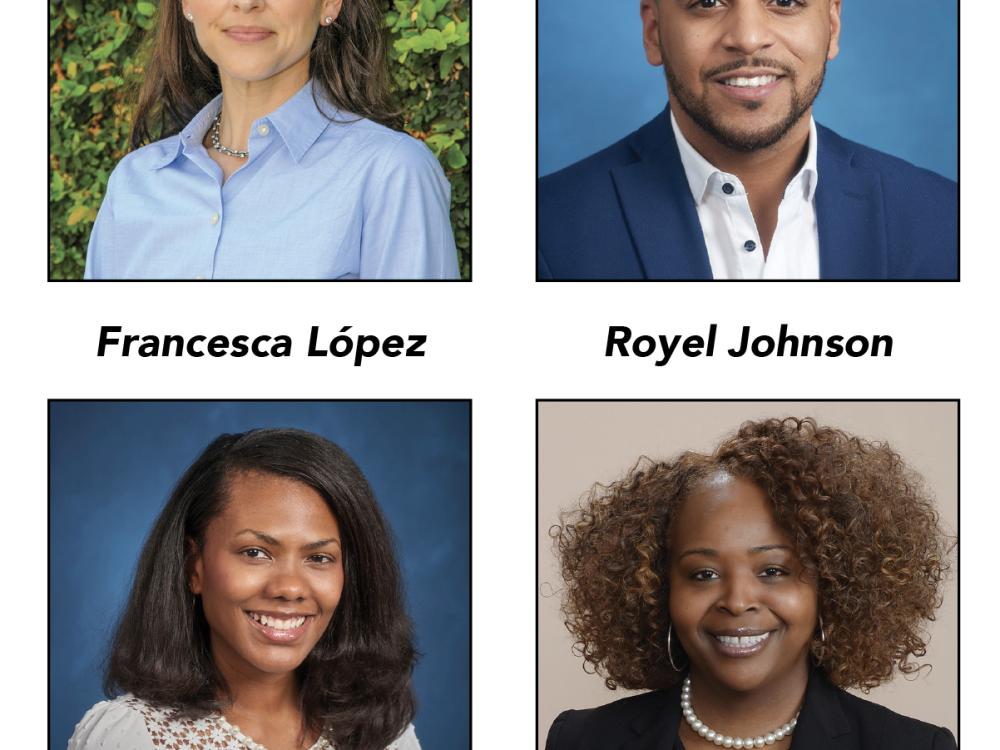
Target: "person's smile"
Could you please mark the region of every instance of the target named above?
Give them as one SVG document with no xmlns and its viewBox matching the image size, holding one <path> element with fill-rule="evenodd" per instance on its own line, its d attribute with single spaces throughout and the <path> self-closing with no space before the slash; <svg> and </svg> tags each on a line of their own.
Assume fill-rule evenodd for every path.
<svg viewBox="0 0 1000 750">
<path fill-rule="evenodd" d="M 265 28 L 257 26 L 244 26 L 236 25 L 225 28 L 223 32 L 228 38 L 234 41 L 242 43 L 254 43 L 264 41 L 270 39 L 275 36 L 275 32 Z"/>
<path fill-rule="evenodd" d="M 302 615 L 255 611 L 245 611 L 253 629 L 269 642 L 280 644 L 294 643 L 304 636 L 315 618 L 315 615 Z"/>
<path fill-rule="evenodd" d="M 740 69 L 735 71 L 721 74 L 711 79 L 712 83 L 728 97 L 741 101 L 761 101 L 772 95 L 786 82 L 787 77 L 782 71 L 765 69 Z"/>
<path fill-rule="evenodd" d="M 709 641 L 719 656 L 727 658 L 746 658 L 756 656 L 765 650 L 771 642 L 773 635 L 777 632 L 777 628 L 767 629 L 738 627 L 715 631 L 705 631 Z"/>
</svg>

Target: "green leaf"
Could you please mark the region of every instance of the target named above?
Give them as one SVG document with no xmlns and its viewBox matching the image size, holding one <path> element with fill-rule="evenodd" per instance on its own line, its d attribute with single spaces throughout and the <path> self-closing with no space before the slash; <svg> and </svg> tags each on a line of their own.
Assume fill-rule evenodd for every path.
<svg viewBox="0 0 1000 750">
<path fill-rule="evenodd" d="M 50 198 L 51 200 L 56 201 L 60 200 L 63 196 L 65 188 L 64 180 L 61 174 L 57 171 L 53 173 L 51 185 Z"/>
<path fill-rule="evenodd" d="M 460 52 L 459 48 L 452 48 L 447 50 L 442 54 L 439 65 L 440 77 L 443 81 L 448 77 Z"/>
<path fill-rule="evenodd" d="M 115 45 L 113 41 L 111 41 L 103 44 L 92 51 L 88 56 L 92 60 L 103 60 L 115 49 Z"/>
<path fill-rule="evenodd" d="M 136 4 L 136 10 L 141 14 L 145 16 L 150 16 L 154 15 L 156 8 L 153 3 L 141 1 Z"/>
<path fill-rule="evenodd" d="M 466 158 L 459 145 L 455 143 L 448 151 L 446 157 L 446 163 L 449 168 L 455 170 L 460 169 L 468 163 Z"/>
<path fill-rule="evenodd" d="M 454 139 L 446 135 L 432 135 L 425 139 L 425 143 L 433 152 L 436 156 L 440 156 L 443 151 L 447 148 L 450 148 L 454 143 Z"/>
</svg>

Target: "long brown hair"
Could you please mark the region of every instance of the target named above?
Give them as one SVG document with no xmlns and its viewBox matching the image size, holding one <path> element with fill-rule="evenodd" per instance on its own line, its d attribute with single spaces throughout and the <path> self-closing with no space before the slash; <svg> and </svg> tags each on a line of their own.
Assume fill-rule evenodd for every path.
<svg viewBox="0 0 1000 750">
<path fill-rule="evenodd" d="M 129 144 L 133 150 L 155 139 L 176 134 L 212 99 L 222 91 L 216 66 L 198 44 L 193 27 L 184 18 L 179 0 L 161 0 L 155 26 L 148 37 L 144 78 L 139 88 Z M 310 73 L 317 88 L 338 108 L 398 130 L 402 128 L 402 118 L 392 104 L 390 93 L 383 3 L 379 0 L 352 0 L 344 3 L 334 24 L 320 27 L 310 53 Z"/>
<path fill-rule="evenodd" d="M 405 610 L 403 586 L 391 531 L 360 468 L 341 448 L 320 436 L 294 429 L 263 429 L 218 436 L 180 478 L 144 545 L 127 602 L 110 647 L 104 683 L 108 697 L 128 692 L 154 705 L 173 707 L 182 715 L 199 716 L 223 709 L 233 698 L 229 685 L 215 666 L 210 647 L 210 629 L 200 600 L 188 588 L 189 539 L 201 548 L 206 527 L 229 503 L 228 486 L 232 477 L 248 471 L 291 478 L 315 489 L 329 506 L 343 534 L 344 591 L 328 628 L 297 671 L 305 727 L 322 732 L 341 750 L 383 750 L 404 731 L 416 712 L 410 677 L 416 660 L 411 622 Z"/>
</svg>

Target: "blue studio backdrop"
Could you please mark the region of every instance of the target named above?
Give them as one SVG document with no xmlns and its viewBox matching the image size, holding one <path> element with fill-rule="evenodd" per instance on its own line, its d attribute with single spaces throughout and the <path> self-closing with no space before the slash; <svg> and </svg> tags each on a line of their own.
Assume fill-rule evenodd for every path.
<svg viewBox="0 0 1000 750">
<path fill-rule="evenodd" d="M 891 154 L 955 180 L 957 176 L 958 48 L 958 0 L 843 0 L 840 55 L 828 65 L 825 83 L 814 108 L 816 120 L 847 138 Z M 543 176 L 575 162 L 619 140 L 663 111 L 668 94 L 663 69 L 647 64 L 642 44 L 639 2 L 609 3 L 604 0 L 538 0 L 538 175 Z"/>
<path fill-rule="evenodd" d="M 102 662 L 144 541 L 179 476 L 217 435 L 262 427 L 294 427 L 317 433 L 340 445 L 361 466 L 394 532 L 421 657 L 413 677 L 418 705 L 415 726 L 425 748 L 461 748 L 470 744 L 471 561 L 470 552 L 470 406 L 468 402 L 53 402 L 50 406 L 50 747 L 64 748 L 80 718 L 90 706 L 104 698 L 101 687 Z"/>
</svg>

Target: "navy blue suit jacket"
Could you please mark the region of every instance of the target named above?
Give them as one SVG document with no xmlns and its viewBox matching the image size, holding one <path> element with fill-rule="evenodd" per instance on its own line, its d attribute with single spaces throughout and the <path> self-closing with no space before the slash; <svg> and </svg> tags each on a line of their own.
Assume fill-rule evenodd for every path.
<svg viewBox="0 0 1000 750">
<path fill-rule="evenodd" d="M 684 171 L 667 110 L 646 125 L 599 153 L 538 181 L 537 275 L 539 279 L 592 280 L 659 279 L 669 280 L 712 279 L 711 270 L 696 207 Z M 820 271 L 822 279 L 958 279 L 958 225 L 957 184 L 934 173 L 845 139 L 818 125 L 818 184 L 815 196 L 820 250 Z"/>
</svg>

